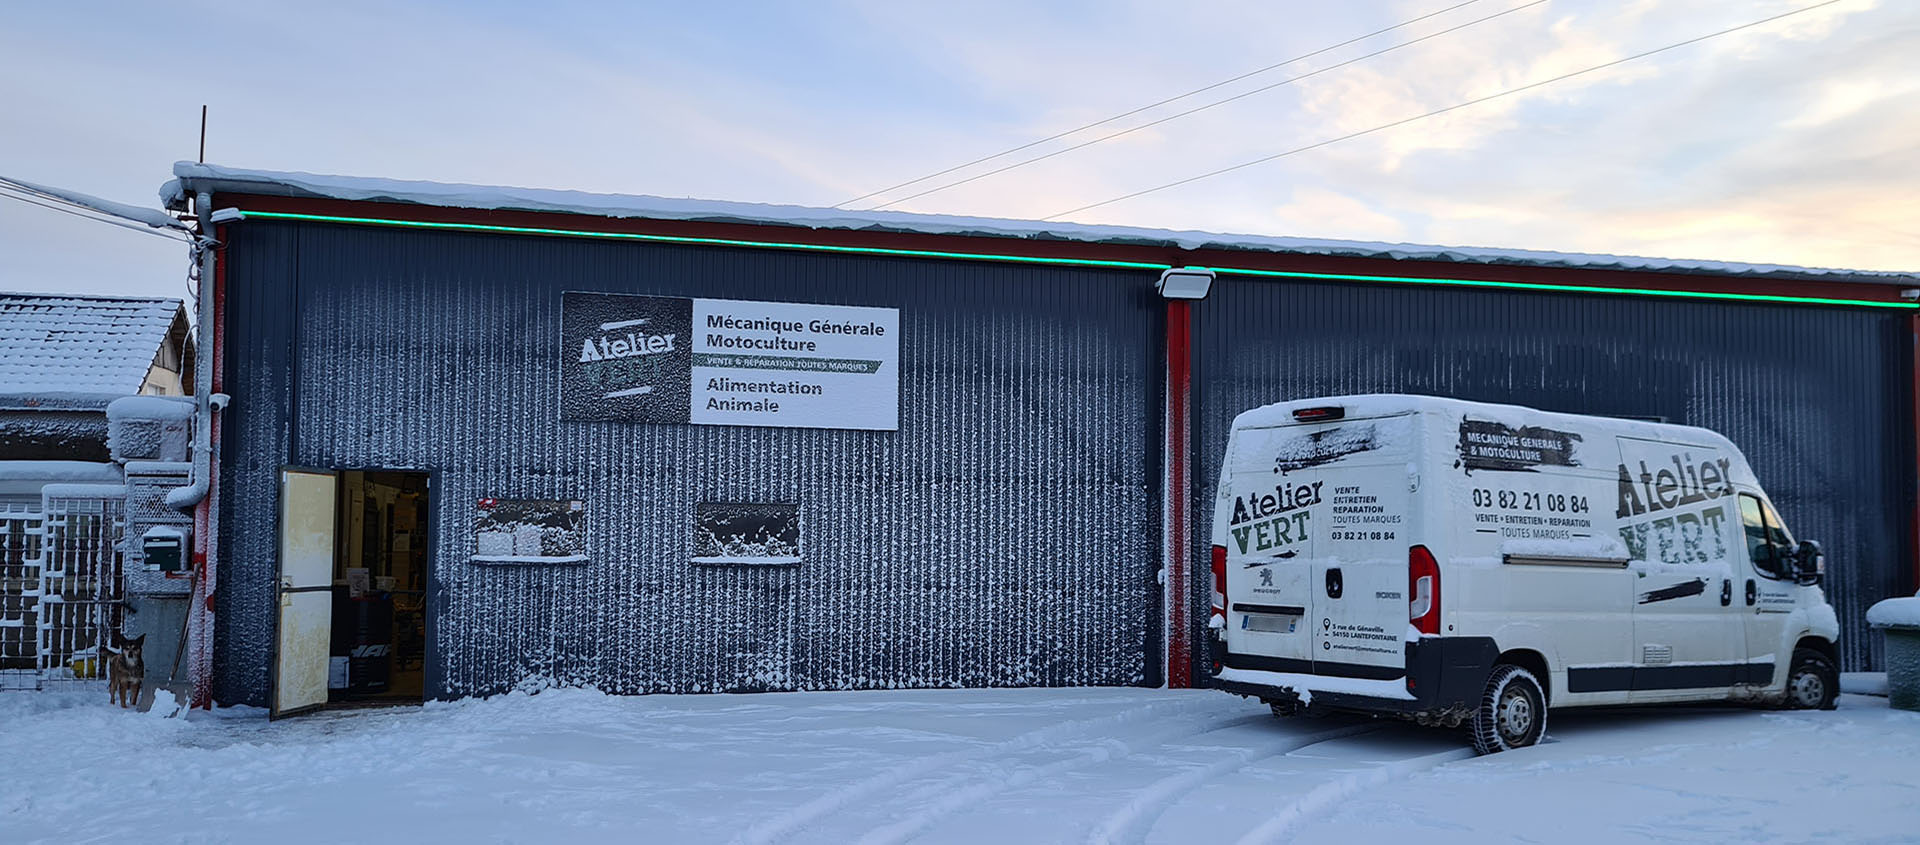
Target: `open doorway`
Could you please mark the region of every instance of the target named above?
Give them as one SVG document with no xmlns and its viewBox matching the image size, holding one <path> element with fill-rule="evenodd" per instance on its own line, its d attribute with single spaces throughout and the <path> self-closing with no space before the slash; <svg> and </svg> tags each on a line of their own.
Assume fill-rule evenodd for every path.
<svg viewBox="0 0 1920 845">
<path fill-rule="evenodd" d="M 339 471 L 327 696 L 328 704 L 421 702 L 424 697 L 427 618 L 429 475 L 421 471 Z"/>
</svg>

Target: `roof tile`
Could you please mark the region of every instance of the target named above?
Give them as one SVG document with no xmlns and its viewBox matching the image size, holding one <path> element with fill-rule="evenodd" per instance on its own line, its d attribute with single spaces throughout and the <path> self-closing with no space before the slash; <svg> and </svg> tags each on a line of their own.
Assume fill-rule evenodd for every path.
<svg viewBox="0 0 1920 845">
<path fill-rule="evenodd" d="M 0 394 L 77 393 L 133 394 L 139 391 L 181 305 L 180 299 L 120 297 L 0 292 Z"/>
</svg>

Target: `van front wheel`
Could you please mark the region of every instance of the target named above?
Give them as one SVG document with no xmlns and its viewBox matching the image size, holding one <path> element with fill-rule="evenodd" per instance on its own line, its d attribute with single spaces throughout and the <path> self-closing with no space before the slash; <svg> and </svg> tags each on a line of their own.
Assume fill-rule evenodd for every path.
<svg viewBox="0 0 1920 845">
<path fill-rule="evenodd" d="M 1475 752 L 1482 755 L 1535 745 L 1543 735 L 1547 714 L 1544 695 L 1537 679 L 1528 670 L 1516 665 L 1504 664 L 1495 667 L 1479 705 L 1471 721 L 1471 737 Z"/>
<path fill-rule="evenodd" d="M 1834 709 L 1839 689 L 1838 675 L 1831 661 L 1823 654 L 1813 649 L 1796 648 L 1786 684 L 1786 702 L 1788 707 L 1794 709 Z"/>
</svg>

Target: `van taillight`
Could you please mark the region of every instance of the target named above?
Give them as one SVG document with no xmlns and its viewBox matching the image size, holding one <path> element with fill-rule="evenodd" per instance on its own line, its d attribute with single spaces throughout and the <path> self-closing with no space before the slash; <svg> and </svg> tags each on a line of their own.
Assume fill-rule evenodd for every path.
<svg viewBox="0 0 1920 845">
<path fill-rule="evenodd" d="M 1411 625 L 1423 634 L 1439 635 L 1441 607 L 1440 576 L 1437 560 L 1423 544 L 1410 547 L 1409 560 L 1409 620 Z"/>
<path fill-rule="evenodd" d="M 1218 545 L 1211 547 L 1211 568 L 1213 580 L 1213 589 L 1211 599 L 1211 610 L 1210 627 L 1223 628 L 1226 621 L 1226 547 Z"/>
<path fill-rule="evenodd" d="M 1339 420 L 1344 418 L 1344 407 L 1340 406 L 1318 407 L 1297 409 L 1293 411 L 1293 416 L 1297 421 L 1310 422 Z"/>
</svg>

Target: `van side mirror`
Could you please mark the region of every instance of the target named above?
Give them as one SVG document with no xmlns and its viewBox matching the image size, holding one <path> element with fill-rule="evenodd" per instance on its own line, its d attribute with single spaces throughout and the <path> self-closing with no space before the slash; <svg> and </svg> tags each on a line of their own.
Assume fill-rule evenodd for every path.
<svg viewBox="0 0 1920 845">
<path fill-rule="evenodd" d="M 1793 575 L 1796 583 L 1809 585 L 1821 583 L 1824 573 L 1824 550 L 1818 542 L 1804 539 L 1796 544 L 1792 553 Z"/>
</svg>

